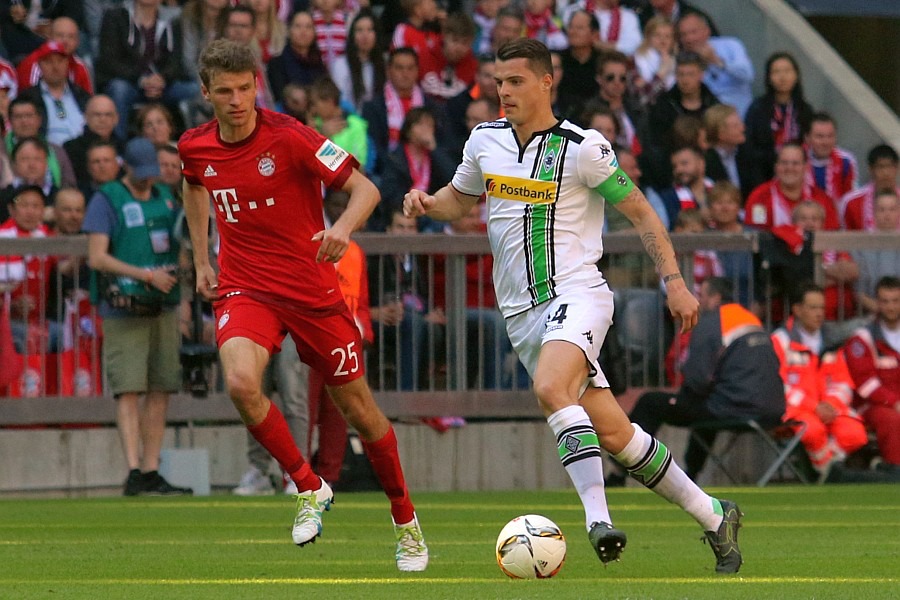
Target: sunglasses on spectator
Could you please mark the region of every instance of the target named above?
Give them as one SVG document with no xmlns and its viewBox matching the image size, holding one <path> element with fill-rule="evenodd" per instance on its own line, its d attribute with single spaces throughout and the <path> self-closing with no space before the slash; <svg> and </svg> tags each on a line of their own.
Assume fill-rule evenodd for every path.
<svg viewBox="0 0 900 600">
<path fill-rule="evenodd" d="M 612 82 L 617 79 L 621 83 L 626 82 L 628 76 L 624 75 L 608 74 L 603 76 L 604 81 L 608 82 Z"/>
</svg>

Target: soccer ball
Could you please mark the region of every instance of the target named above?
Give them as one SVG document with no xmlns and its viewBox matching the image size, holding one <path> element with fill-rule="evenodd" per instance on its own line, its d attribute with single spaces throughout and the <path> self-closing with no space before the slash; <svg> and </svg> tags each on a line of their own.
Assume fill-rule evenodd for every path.
<svg viewBox="0 0 900 600">
<path fill-rule="evenodd" d="M 509 577 L 522 579 L 547 578 L 554 576 L 562 568 L 566 555 L 566 541 L 559 527 L 549 519 L 540 515 L 530 514 L 517 517 L 505 525 L 499 534 L 496 545 L 496 560 L 501 570 Z"/>
</svg>

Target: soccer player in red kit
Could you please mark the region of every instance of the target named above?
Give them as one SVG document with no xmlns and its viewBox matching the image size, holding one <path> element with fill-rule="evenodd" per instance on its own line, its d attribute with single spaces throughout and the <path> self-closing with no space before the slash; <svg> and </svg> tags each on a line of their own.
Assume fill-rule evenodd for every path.
<svg viewBox="0 0 900 600">
<path fill-rule="evenodd" d="M 359 432 L 375 472 L 389 499 L 397 539 L 396 562 L 401 571 L 423 571 L 428 563 L 428 551 L 404 480 L 393 427 L 377 406 L 364 376 L 361 337 L 341 294 L 334 265 L 346 252 L 350 234 L 364 223 L 380 199 L 378 189 L 358 171 L 358 162 L 347 152 L 293 118 L 256 107 L 255 61 L 251 49 L 226 40 L 212 42 L 200 56 L 201 91 L 213 106 L 216 119 L 184 133 L 178 147 L 183 162 L 185 211 L 194 247 L 206 247 L 210 199 L 214 207 L 220 238 L 219 275 L 213 271 L 204 252 L 194 255 L 198 292 L 215 303 L 217 345 L 228 391 L 248 430 L 276 459 L 300 489 L 292 538 L 301 547 L 321 535 L 323 513 L 333 502 L 333 491 L 305 462 L 279 409 L 260 391 L 264 368 L 288 331 L 295 341 L 301 358 L 324 377 L 330 395 L 349 423 Z M 322 185 L 350 193 L 347 209 L 329 230 L 324 228 Z"/>
</svg>

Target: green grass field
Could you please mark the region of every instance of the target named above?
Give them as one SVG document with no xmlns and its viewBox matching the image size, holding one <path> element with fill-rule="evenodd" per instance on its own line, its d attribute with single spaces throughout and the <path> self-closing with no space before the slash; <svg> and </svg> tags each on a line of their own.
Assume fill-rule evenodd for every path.
<svg viewBox="0 0 900 600">
<path fill-rule="evenodd" d="M 702 534 L 693 520 L 651 493 L 638 489 L 614 489 L 608 494 L 616 524 L 630 535 L 622 561 L 603 568 L 587 542 L 580 505 L 573 491 L 497 493 L 422 493 L 414 495 L 431 553 L 431 564 L 425 573 L 400 574 L 393 562 L 393 537 L 385 498 L 376 493 L 338 494 L 335 508 L 325 516 L 324 535 L 315 545 L 297 549 L 289 538 L 294 505 L 288 497 L 124 498 L 0 501 L 0 598 L 179 599 L 265 598 L 466 599 L 512 598 L 577 599 L 699 598 L 720 599 L 900 599 L 900 487 L 862 486 L 735 488 L 716 492 L 738 502 L 746 516 L 740 538 L 745 562 L 739 576 L 715 576 L 712 551 L 698 540 Z M 496 566 L 493 555 L 496 536 L 509 518 L 529 512 L 544 514 L 558 523 L 568 538 L 568 558 L 559 575 L 550 580 L 508 580 Z"/>
</svg>

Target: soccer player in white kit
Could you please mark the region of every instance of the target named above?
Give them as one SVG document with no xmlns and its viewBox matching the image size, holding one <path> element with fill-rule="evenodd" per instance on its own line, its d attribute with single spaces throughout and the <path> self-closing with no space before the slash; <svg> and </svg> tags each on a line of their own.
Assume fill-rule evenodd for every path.
<svg viewBox="0 0 900 600">
<path fill-rule="evenodd" d="M 404 197 L 405 214 L 450 221 L 462 216 L 486 192 L 488 209 L 488 234 L 494 258 L 494 282 L 497 300 L 514 347 L 533 380 L 535 394 L 557 440 L 560 457 L 584 505 L 589 540 L 603 563 L 617 560 L 626 543 L 625 533 L 613 526 L 605 496 L 600 447 L 606 449 L 634 478 L 689 513 L 702 527 L 717 559 L 716 572 L 737 573 L 742 561 L 737 542 L 741 513 L 735 503 L 710 497 L 685 475 L 664 445 L 630 422 L 615 400 L 597 359 L 613 317 L 613 295 L 596 265 L 602 254 L 601 234 L 606 203 L 619 209 L 634 225 L 667 288 L 668 307 L 685 332 L 695 327 L 700 313 L 698 303 L 683 281 L 667 231 L 646 199 L 619 167 L 609 142 L 596 131 L 585 130 L 552 115 L 550 98 L 552 67 L 548 49 L 539 41 L 523 38 L 506 43 L 497 54 L 495 79 L 506 118 L 476 126 L 465 147 L 463 159 L 451 183 L 432 195 L 413 189 Z"/>
</svg>

